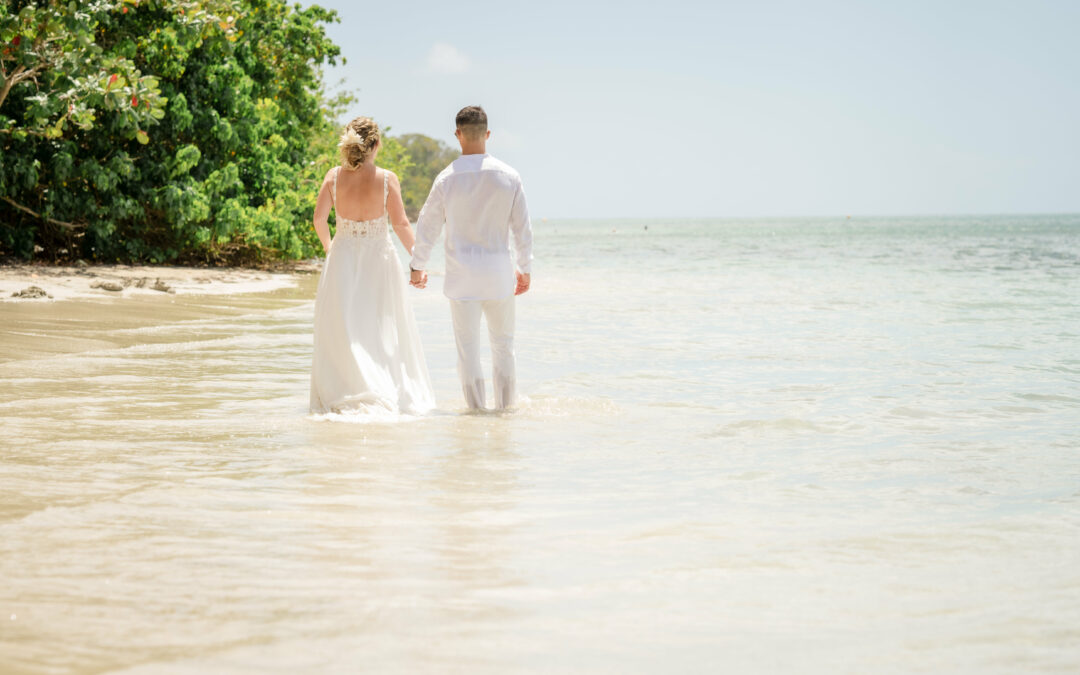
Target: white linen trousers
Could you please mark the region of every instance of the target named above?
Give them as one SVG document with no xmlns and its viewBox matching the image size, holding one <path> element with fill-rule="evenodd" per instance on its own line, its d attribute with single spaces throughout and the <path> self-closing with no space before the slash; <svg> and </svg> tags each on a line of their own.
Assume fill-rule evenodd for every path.
<svg viewBox="0 0 1080 675">
<path fill-rule="evenodd" d="M 492 357 L 492 363 L 495 407 L 501 410 L 512 407 L 516 399 L 516 370 L 514 348 L 515 296 L 511 295 L 505 298 L 493 300 L 450 300 L 451 313 L 458 355 L 457 367 L 467 406 L 472 409 L 482 409 L 486 406 L 485 383 L 480 354 L 480 333 L 481 315 L 486 320 Z"/>
</svg>

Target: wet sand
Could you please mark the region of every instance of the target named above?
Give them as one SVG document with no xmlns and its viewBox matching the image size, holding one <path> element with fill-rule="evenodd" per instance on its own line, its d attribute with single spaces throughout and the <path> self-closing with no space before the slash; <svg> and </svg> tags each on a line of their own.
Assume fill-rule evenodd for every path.
<svg viewBox="0 0 1080 675">
<path fill-rule="evenodd" d="M 296 263 L 289 272 L 250 269 L 107 265 L 76 267 L 29 265 L 2 265 L 0 273 L 0 363 L 56 355 L 178 339 L 171 331 L 145 333 L 146 328 L 187 321 L 230 317 L 266 310 L 310 298 L 317 280 L 319 266 L 313 263 Z"/>
<path fill-rule="evenodd" d="M 25 264 L 0 264 L 0 302 L 20 302 L 50 300 L 94 299 L 172 294 L 224 295 L 271 291 L 296 285 L 296 275 L 317 273 L 320 267 L 315 261 L 282 264 L 279 271 L 244 268 L 210 268 L 165 266 L 87 265 L 58 266 Z"/>
</svg>

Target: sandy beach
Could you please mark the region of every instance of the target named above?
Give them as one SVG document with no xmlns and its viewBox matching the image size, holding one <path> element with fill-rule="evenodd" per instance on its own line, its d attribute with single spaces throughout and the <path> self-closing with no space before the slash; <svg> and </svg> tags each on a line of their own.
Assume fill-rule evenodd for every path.
<svg viewBox="0 0 1080 675">
<path fill-rule="evenodd" d="M 120 348 L 172 339 L 167 325 L 235 316 L 276 306 L 299 297 L 308 298 L 318 278 L 319 261 L 282 264 L 273 269 L 108 265 L 62 266 L 28 264 L 0 264 L 0 363 L 104 349 Z"/>
<path fill-rule="evenodd" d="M 0 264 L 0 302 L 25 302 L 49 300 L 67 300 L 183 294 L 222 295 L 264 292 L 295 286 L 297 275 L 318 273 L 319 265 L 315 260 L 281 265 L 273 270 L 242 268 L 215 268 L 127 265 L 104 265 L 90 264 L 63 266 L 28 264 Z"/>
</svg>

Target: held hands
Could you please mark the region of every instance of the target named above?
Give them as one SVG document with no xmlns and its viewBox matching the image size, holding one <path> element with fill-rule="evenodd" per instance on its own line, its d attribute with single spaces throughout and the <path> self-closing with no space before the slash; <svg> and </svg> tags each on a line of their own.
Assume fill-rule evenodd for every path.
<svg viewBox="0 0 1080 675">
<path fill-rule="evenodd" d="M 427 278 L 426 271 L 421 270 L 417 270 L 410 268 L 410 285 L 420 289 L 426 288 Z"/>
<path fill-rule="evenodd" d="M 530 274 L 517 271 L 516 276 L 517 282 L 515 291 L 515 295 L 520 295 L 528 291 L 530 287 L 531 279 Z"/>
</svg>

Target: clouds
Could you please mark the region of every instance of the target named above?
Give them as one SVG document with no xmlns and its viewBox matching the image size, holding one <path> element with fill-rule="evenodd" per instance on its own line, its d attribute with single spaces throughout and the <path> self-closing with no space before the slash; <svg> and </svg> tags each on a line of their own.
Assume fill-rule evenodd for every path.
<svg viewBox="0 0 1080 675">
<path fill-rule="evenodd" d="M 470 69 L 470 61 L 462 52 L 449 43 L 437 42 L 431 47 L 426 60 L 426 68 L 428 72 L 440 74 L 462 74 Z"/>
</svg>

